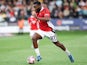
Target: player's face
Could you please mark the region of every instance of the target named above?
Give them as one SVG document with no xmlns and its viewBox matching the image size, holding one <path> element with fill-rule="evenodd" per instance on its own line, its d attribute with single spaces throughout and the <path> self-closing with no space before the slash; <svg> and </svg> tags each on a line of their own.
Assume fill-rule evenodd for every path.
<svg viewBox="0 0 87 65">
<path fill-rule="evenodd" d="M 34 4 L 35 11 L 38 12 L 41 10 L 41 5 Z"/>
</svg>

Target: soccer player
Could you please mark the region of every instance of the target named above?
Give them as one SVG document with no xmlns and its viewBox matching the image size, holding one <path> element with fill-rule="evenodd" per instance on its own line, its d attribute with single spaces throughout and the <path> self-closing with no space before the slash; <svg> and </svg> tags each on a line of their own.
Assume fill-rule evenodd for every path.
<svg viewBox="0 0 87 65">
<path fill-rule="evenodd" d="M 33 16 L 37 13 L 33 10 L 31 10 L 31 15 L 28 19 L 28 21 L 30 28 L 30 38 L 31 36 L 31 39 L 34 34 L 38 29 L 38 24 L 40 24 L 36 21 L 39 21 Z"/>
<path fill-rule="evenodd" d="M 34 15 L 36 14 L 35 9 L 33 7 L 31 8 L 31 16 L 28 18 L 28 22 L 30 27 L 30 31 L 29 32 L 30 33 L 31 40 L 35 33 L 39 32 L 39 23 L 38 20 L 35 17 Z M 50 21 L 48 22 L 49 23 L 49 26 L 51 26 L 54 27 L 53 24 Z M 41 39 L 37 40 L 37 43 L 39 43 L 39 41 Z M 33 46 L 31 46 L 33 48 Z M 42 39 L 42 38 L 41 38 Z"/>
<path fill-rule="evenodd" d="M 38 20 L 33 16 L 36 14 L 36 13 L 33 7 L 31 9 L 31 15 L 28 19 L 28 22 L 30 27 L 30 31 L 29 31 L 31 39 L 32 39 L 33 35 L 38 32 L 39 28 L 38 26 L 39 26 Z M 39 40 L 36 42 L 39 43 Z M 31 46 L 32 48 L 34 47 L 32 46 Z"/>
<path fill-rule="evenodd" d="M 60 48 L 66 53 L 69 58 L 71 62 L 74 62 L 74 58 L 73 57 L 67 48 L 65 48 L 65 46 L 58 41 L 54 32 L 53 31 L 52 27 L 50 27 L 47 23 L 50 19 L 50 11 L 46 8 L 42 7 L 40 2 L 39 1 L 35 1 L 37 2 L 34 2 L 34 6 L 36 13 L 35 15 L 34 13 L 34 15 L 38 21 L 39 23 L 39 32 L 35 33 L 32 38 L 33 44 L 35 50 L 36 56 L 37 54 L 36 60 L 39 61 L 41 60 L 41 57 L 40 52 L 38 47 L 37 40 L 41 39 L 45 36 L 49 38 L 56 46 Z"/>
</svg>

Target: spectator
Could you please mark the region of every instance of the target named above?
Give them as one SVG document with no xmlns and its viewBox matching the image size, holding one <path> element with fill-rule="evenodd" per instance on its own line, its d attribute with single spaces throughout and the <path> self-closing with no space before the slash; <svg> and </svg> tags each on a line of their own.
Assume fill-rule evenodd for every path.
<svg viewBox="0 0 87 65">
<path fill-rule="evenodd" d="M 5 21 L 7 16 L 6 17 L 6 12 L 5 7 L 6 9 L 5 5 L 1 5 L 0 10 L 0 22 L 4 22 Z"/>
<path fill-rule="evenodd" d="M 4 22 L 5 20 L 6 14 L 1 12 L 0 10 L 0 22 Z"/>
<path fill-rule="evenodd" d="M 60 11 L 58 15 L 58 16 L 61 20 L 64 16 L 62 11 Z"/>
<path fill-rule="evenodd" d="M 57 0 L 56 3 L 56 4 L 58 7 L 62 7 L 63 3 L 63 1 L 61 0 Z"/>
<path fill-rule="evenodd" d="M 77 6 L 77 2 L 76 4 L 75 0 L 72 0 L 70 3 L 70 17 L 73 17 L 71 18 L 76 17 L 74 18 L 78 17 L 78 14 L 76 10 Z"/>
<path fill-rule="evenodd" d="M 55 3 L 55 6 L 52 11 L 51 16 L 53 18 L 58 18 L 58 14 L 59 10 L 58 12 L 58 7 Z"/>
<path fill-rule="evenodd" d="M 68 5 L 64 10 L 63 12 L 64 18 L 69 18 L 70 13 Z"/>
<path fill-rule="evenodd" d="M 17 16 L 18 20 L 18 24 L 19 30 L 18 34 L 23 34 L 23 30 L 25 18 L 25 13 L 24 9 L 20 9 L 18 12 L 18 18 Z"/>
<path fill-rule="evenodd" d="M 13 11 L 13 7 L 9 6 L 8 11 L 8 16 L 9 22 L 16 22 L 17 18 L 16 20 L 14 9 Z"/>
<path fill-rule="evenodd" d="M 23 18 L 19 18 L 18 20 L 18 24 L 19 30 L 18 34 L 23 34 L 23 30 L 24 24 L 24 19 Z"/>
<path fill-rule="evenodd" d="M 79 16 L 84 18 L 85 17 L 87 16 L 87 12 L 86 14 L 87 10 L 87 0 L 40 0 L 38 1 L 42 1 L 41 2 L 44 7 L 48 7 L 51 13 L 51 17 L 56 18 L 71 18 L 69 17 L 76 18 L 77 17 L 78 19 Z M 3 10 L 4 11 L 4 17 L 5 15 L 4 20 L 5 20 L 9 22 L 17 22 L 17 19 L 16 18 L 20 17 L 20 12 L 19 14 L 20 10 L 24 10 L 25 13 L 23 14 L 22 12 L 22 14 L 25 20 L 26 19 L 31 15 L 30 11 L 31 12 L 30 10 L 33 2 L 37 0 L 0 0 L 0 10 L 2 11 Z M 1 19 L 3 19 L 2 15 L 3 13 L 3 12 L 0 12 L 0 17 L 2 17 Z M 45 4 L 42 3 L 45 2 Z"/>
<path fill-rule="evenodd" d="M 70 5 L 71 8 L 72 6 L 75 10 L 77 6 L 77 3 L 74 1 L 76 0 L 71 0 Z"/>
<path fill-rule="evenodd" d="M 64 6 L 69 6 L 69 2 L 66 0 L 64 0 L 63 6 L 66 7 Z"/>
<path fill-rule="evenodd" d="M 83 8 L 82 13 L 83 13 L 83 17 L 86 18 L 87 18 L 87 8 L 86 4 Z"/>
<path fill-rule="evenodd" d="M 86 5 L 84 1 L 85 0 L 80 0 L 79 5 L 80 6 L 85 6 Z"/>
<path fill-rule="evenodd" d="M 52 11 L 55 6 L 55 2 L 57 1 L 52 1 L 50 2 L 49 3 L 48 7 L 50 11 L 51 13 Z"/>
<path fill-rule="evenodd" d="M 79 18 L 80 16 L 82 19 L 82 10 L 80 6 L 77 6 L 76 10 Z"/>
</svg>

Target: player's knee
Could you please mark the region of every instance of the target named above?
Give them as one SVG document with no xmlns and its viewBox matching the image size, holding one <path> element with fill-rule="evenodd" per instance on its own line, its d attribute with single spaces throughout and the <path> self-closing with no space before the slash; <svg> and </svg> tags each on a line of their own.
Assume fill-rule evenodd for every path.
<svg viewBox="0 0 87 65">
<path fill-rule="evenodd" d="M 51 39 L 53 43 L 54 42 L 55 43 L 59 41 L 56 39 Z"/>
<path fill-rule="evenodd" d="M 55 35 L 54 36 L 50 36 L 51 41 L 53 42 L 57 42 L 58 41 Z"/>
<path fill-rule="evenodd" d="M 60 46 L 64 45 L 62 44 L 58 41 L 56 42 L 52 42 L 55 44 L 59 46 Z"/>
<path fill-rule="evenodd" d="M 33 35 L 32 39 L 33 41 L 38 39 L 36 38 L 38 37 L 34 37 Z"/>
<path fill-rule="evenodd" d="M 59 41 L 55 41 L 57 42 L 52 42 L 55 44 L 60 44 Z"/>
</svg>

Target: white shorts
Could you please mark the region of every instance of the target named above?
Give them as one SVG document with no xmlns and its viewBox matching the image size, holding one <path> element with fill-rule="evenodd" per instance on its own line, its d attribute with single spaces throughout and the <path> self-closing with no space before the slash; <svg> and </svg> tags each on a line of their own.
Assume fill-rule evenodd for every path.
<svg viewBox="0 0 87 65">
<path fill-rule="evenodd" d="M 31 39 L 32 37 L 37 31 L 38 30 L 30 30 L 30 35 Z"/>
<path fill-rule="evenodd" d="M 53 41 L 51 42 L 57 42 L 57 39 L 55 33 L 51 31 L 47 32 L 45 31 L 39 30 L 35 32 L 43 37 L 42 38 L 46 36 L 47 37 L 51 40 Z"/>
</svg>

